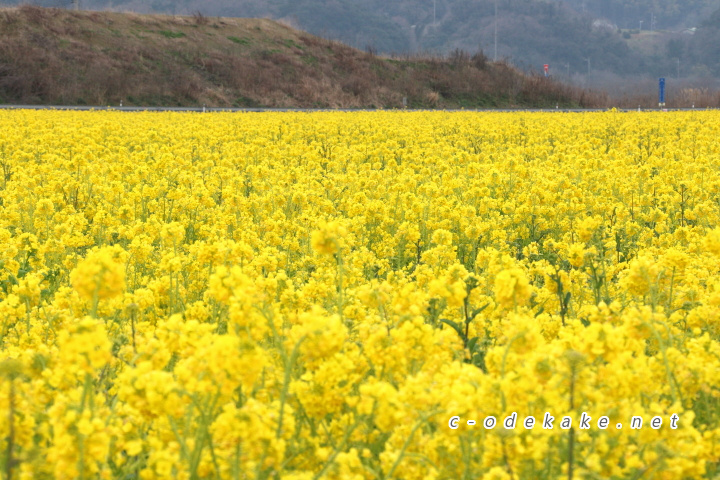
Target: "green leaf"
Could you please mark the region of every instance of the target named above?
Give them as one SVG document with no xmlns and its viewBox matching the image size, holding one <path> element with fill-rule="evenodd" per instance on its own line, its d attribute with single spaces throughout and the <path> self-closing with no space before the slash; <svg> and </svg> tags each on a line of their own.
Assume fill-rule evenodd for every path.
<svg viewBox="0 0 720 480">
<path fill-rule="evenodd" d="M 464 333 L 460 325 L 457 323 L 453 321 L 446 319 L 440 319 L 440 322 L 448 325 L 452 327 L 458 334 L 461 338 L 464 338 Z"/>
<path fill-rule="evenodd" d="M 466 280 L 466 290 L 468 294 L 479 285 L 478 279 L 473 275 Z"/>
<path fill-rule="evenodd" d="M 479 314 L 487 308 L 490 304 L 488 303 L 479 308 L 474 310 L 471 315 L 470 317 L 471 321 L 473 319 Z"/>
<path fill-rule="evenodd" d="M 472 357 L 472 364 L 483 371 L 485 373 L 487 373 L 487 368 L 485 362 L 485 353 L 486 352 L 482 351 Z"/>
</svg>

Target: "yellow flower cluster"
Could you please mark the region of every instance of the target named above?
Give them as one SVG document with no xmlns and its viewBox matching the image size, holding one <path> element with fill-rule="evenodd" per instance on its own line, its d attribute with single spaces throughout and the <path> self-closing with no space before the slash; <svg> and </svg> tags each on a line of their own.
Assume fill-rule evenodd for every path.
<svg viewBox="0 0 720 480">
<path fill-rule="evenodd" d="M 75 269 L 70 274 L 70 282 L 81 297 L 89 300 L 94 298 L 103 299 L 119 296 L 125 290 L 125 268 L 121 257 L 127 257 L 127 253 L 118 246 L 114 247 L 104 247 L 90 252 L 80 261 Z"/>
<path fill-rule="evenodd" d="M 347 479 L 716 478 L 720 472 L 720 148 L 720 116 L 717 112 L 584 114 L 403 112 L 218 114 L 0 111 L 0 431 L 0 466 L 12 478 Z M 540 427 L 546 411 L 556 418 L 554 430 Z M 519 427 L 505 430 L 502 422 L 516 412 Z M 642 416 L 646 428 L 630 429 L 631 417 Z M 559 428 L 563 415 L 576 419 L 572 429 Z M 584 413 L 593 419 L 589 430 L 577 423 Z M 664 419 L 660 429 L 649 428 L 653 416 Z M 481 426 L 490 416 L 498 420 L 493 430 Z M 522 426 L 529 415 L 538 421 L 532 430 Z M 595 428 L 602 415 L 610 419 L 607 429 Z M 447 423 L 457 415 L 458 429 Z"/>
</svg>

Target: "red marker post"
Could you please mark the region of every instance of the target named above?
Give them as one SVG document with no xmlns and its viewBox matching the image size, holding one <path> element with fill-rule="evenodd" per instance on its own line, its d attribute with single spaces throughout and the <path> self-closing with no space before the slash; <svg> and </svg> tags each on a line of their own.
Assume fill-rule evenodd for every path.
<svg viewBox="0 0 720 480">
<path fill-rule="evenodd" d="M 544 64 L 544 69 L 545 75 L 547 78 L 549 71 L 549 66 L 548 64 Z"/>
</svg>

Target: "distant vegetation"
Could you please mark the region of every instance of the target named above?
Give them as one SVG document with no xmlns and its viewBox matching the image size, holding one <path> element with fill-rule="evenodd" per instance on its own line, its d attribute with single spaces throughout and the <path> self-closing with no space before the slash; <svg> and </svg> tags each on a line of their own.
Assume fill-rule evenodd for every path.
<svg viewBox="0 0 720 480">
<path fill-rule="evenodd" d="M 707 20 L 702 23 L 696 34 L 688 41 L 675 43 L 676 52 L 670 52 L 671 56 L 673 53 L 679 57 L 687 56 L 699 67 L 706 67 L 709 73 L 715 76 L 720 76 L 720 9 L 712 14 Z M 669 47 L 674 47 L 671 43 Z"/>
<path fill-rule="evenodd" d="M 209 18 L 199 14 L 192 16 L 167 16 L 60 10 L 24 6 L 17 8 L 0 9 L 0 103 L 77 104 L 100 105 L 158 105 L 238 107 L 297 107 L 402 108 L 404 103 L 411 108 L 548 107 L 605 106 L 604 97 L 537 75 L 526 75 L 504 62 L 491 62 L 481 52 L 473 55 L 459 49 L 446 56 L 419 55 L 389 58 L 305 33 L 270 20 L 252 19 Z"/>
<path fill-rule="evenodd" d="M 649 30 L 654 27 L 656 29 L 673 29 L 698 26 L 701 21 L 720 7 L 720 0 L 563 0 L 579 12 L 584 12 L 607 19 L 624 29 L 630 29 L 639 28 L 639 22 L 643 20 L 644 28 Z"/>
</svg>

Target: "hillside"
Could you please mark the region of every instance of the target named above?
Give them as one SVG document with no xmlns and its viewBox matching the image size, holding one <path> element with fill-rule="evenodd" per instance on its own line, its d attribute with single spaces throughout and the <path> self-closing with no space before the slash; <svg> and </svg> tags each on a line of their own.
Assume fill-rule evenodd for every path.
<svg viewBox="0 0 720 480">
<path fill-rule="evenodd" d="M 700 77 L 713 70 L 720 59 L 720 55 L 707 56 L 705 45 L 680 32 L 695 26 L 701 34 L 704 21 L 720 8 L 720 0 L 398 0 L 390 2 L 382 0 L 195 0 L 79 0 L 83 9 L 188 15 L 199 12 L 207 16 L 270 18 L 290 23 L 295 27 L 323 37 L 341 41 L 362 50 L 369 47 L 379 52 L 400 54 L 424 52 L 447 54 L 458 48 L 470 51 L 482 50 L 490 57 L 504 59 L 526 71 L 539 71 L 543 64 L 550 64 L 553 74 L 579 83 L 594 79 L 603 73 L 625 76 L 675 76 L 680 58 L 682 77 Z M 650 31 L 663 30 L 665 34 L 653 41 L 649 53 L 643 42 L 633 42 L 633 36 Z M 68 5 L 70 0 L 4 0 L 8 5 L 23 2 L 48 6 Z M 678 57 L 679 45 L 683 47 L 683 54 Z M 706 33 L 701 38 L 714 36 Z M 497 25 L 497 51 L 495 42 Z"/>
<path fill-rule="evenodd" d="M 675 30 L 690 27 L 696 27 L 715 10 L 720 8 L 720 0 L 562 0 L 567 4 L 579 11 L 598 17 L 606 19 L 623 29 L 632 29 L 639 28 L 639 22 L 643 21 L 643 28 L 648 30 L 665 29 Z"/>
<path fill-rule="evenodd" d="M 171 16 L 75 11 L 24 6 L 0 9 L 0 103 L 29 103 L 115 105 L 123 101 L 125 105 L 178 105 L 298 107 L 399 108 L 406 96 L 410 107 L 437 107 L 441 108 L 531 106 L 590 106 L 597 101 L 578 89 L 571 89 L 545 77 L 525 76 L 507 64 L 490 62 L 481 54 L 471 56 L 459 51 L 446 58 L 430 57 L 385 58 L 305 33 L 267 19 L 210 18 L 202 16 Z"/>
<path fill-rule="evenodd" d="M 587 72 L 586 58 L 591 57 L 594 70 L 623 71 L 634 74 L 643 69 L 643 59 L 632 55 L 617 32 L 593 29 L 591 17 L 581 15 L 562 2 L 541 0 L 401 0 L 390 2 L 382 0 L 255 0 L 181 0 L 170 2 L 163 0 L 81 0 L 82 8 L 124 10 L 152 13 L 189 14 L 198 11 L 207 16 L 250 17 L 265 17 L 283 20 L 313 34 L 337 40 L 363 50 L 369 47 L 383 53 L 405 53 L 428 52 L 435 54 L 447 54 L 459 48 L 469 51 L 483 50 L 490 58 L 495 58 L 495 6 L 497 2 L 498 59 L 506 59 L 523 69 L 539 71 L 546 62 L 556 68 L 556 75 Z M 39 4 L 53 4 L 54 0 L 35 0 Z"/>
<path fill-rule="evenodd" d="M 692 33 L 667 30 L 644 31 L 640 32 L 635 30 L 627 36 L 627 45 L 638 55 L 650 59 L 655 72 L 672 78 L 693 76 L 711 78 L 720 76 L 720 8 L 704 19 Z"/>
</svg>

